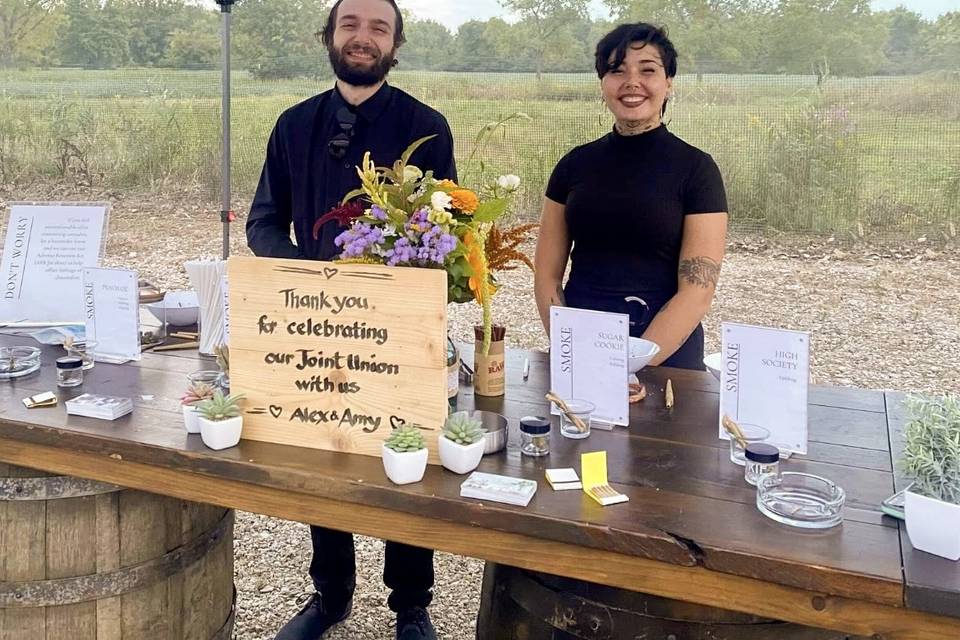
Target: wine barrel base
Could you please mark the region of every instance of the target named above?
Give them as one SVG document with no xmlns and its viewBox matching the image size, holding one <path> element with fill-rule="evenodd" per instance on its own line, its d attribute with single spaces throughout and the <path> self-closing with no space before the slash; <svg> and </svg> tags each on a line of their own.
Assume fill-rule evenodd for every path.
<svg viewBox="0 0 960 640">
<path fill-rule="evenodd" d="M 235 594 L 233 584 L 233 511 L 85 480 L 0 464 L 0 640 L 212 640 L 227 640 L 232 637 L 235 615 Z"/>
<path fill-rule="evenodd" d="M 540 573 L 488 562 L 485 568 L 476 638 L 481 640 L 867 640 L 841 633 L 813 628 L 758 617 Z"/>
</svg>

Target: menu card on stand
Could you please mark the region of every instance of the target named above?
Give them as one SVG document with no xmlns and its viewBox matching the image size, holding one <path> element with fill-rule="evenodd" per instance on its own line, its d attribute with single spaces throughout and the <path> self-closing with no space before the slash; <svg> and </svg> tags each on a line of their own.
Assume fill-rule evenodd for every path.
<svg viewBox="0 0 960 640">
<path fill-rule="evenodd" d="M 11 203 L 2 262 L 3 291 L 0 300 L 0 322 L 78 322 L 83 316 L 82 272 L 84 268 L 97 266 L 101 257 L 109 205 L 72 203 L 56 204 Z"/>
<path fill-rule="evenodd" d="M 139 293 L 137 272 L 128 270 L 97 268 L 84 269 L 83 284 L 87 339 L 97 343 L 93 350 L 94 359 L 109 362 L 122 362 L 140 359 L 141 349 L 139 333 Z"/>
<path fill-rule="evenodd" d="M 807 453 L 807 410 L 809 379 L 809 333 L 731 323 L 722 323 L 722 360 L 720 388 L 720 421 L 725 414 L 739 424 L 755 425 L 767 429 L 771 434 L 768 441 L 786 452 Z M 730 438 L 720 422 L 719 434 L 721 439 Z"/>
<path fill-rule="evenodd" d="M 588 400 L 596 406 L 592 419 L 594 428 L 604 428 L 596 422 L 625 426 L 629 424 L 628 377 L 629 315 L 555 306 L 550 311 L 551 346 L 550 351 L 551 389 L 565 400 L 575 399 Z M 557 415 L 560 411 L 554 406 L 551 411 Z"/>
</svg>

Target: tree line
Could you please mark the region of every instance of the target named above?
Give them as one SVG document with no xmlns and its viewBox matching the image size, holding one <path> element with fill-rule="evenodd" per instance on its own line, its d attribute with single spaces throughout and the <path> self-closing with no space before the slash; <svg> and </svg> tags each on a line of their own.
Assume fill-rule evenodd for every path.
<svg viewBox="0 0 960 640">
<path fill-rule="evenodd" d="M 929 20 L 905 8 L 873 12 L 868 0 L 604 0 L 612 19 L 596 19 L 588 13 L 589 0 L 500 0 L 506 14 L 514 17 L 468 21 L 454 32 L 436 21 L 407 15 L 407 43 L 400 52 L 401 68 L 443 71 L 526 72 L 591 72 L 595 44 L 616 22 L 641 20 L 666 26 L 681 55 L 682 72 L 826 74 L 853 76 L 917 73 L 960 68 L 960 10 Z M 219 13 L 192 0 L 0 0 L 0 67 L 80 66 L 90 68 L 144 67 L 211 68 L 220 61 Z M 327 74 L 325 55 L 314 35 L 324 22 L 329 6 L 328 0 L 239 0 L 234 9 L 234 50 L 237 65 L 261 77 L 289 77 Z"/>
</svg>

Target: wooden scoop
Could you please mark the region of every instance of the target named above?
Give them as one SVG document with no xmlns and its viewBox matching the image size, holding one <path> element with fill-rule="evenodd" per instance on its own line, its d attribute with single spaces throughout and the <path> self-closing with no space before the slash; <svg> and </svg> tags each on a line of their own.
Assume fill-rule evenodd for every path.
<svg viewBox="0 0 960 640">
<path fill-rule="evenodd" d="M 734 421 L 726 415 L 724 415 L 721 421 L 722 425 L 725 429 L 740 445 L 744 449 L 746 449 L 747 445 L 745 438 L 741 430 L 735 421 Z"/>
<path fill-rule="evenodd" d="M 564 400 L 552 391 L 550 391 L 544 396 L 548 401 L 553 402 L 576 427 L 581 433 L 587 433 L 587 426 L 580 417 L 574 414 Z"/>
</svg>

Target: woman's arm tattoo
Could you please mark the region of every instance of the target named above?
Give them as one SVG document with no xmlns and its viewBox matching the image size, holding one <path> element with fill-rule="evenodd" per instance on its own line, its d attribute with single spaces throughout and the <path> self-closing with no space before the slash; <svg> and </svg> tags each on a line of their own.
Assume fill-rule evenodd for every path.
<svg viewBox="0 0 960 640">
<path fill-rule="evenodd" d="M 678 272 L 680 278 L 684 279 L 687 283 L 705 288 L 716 287 L 719 278 L 720 270 L 720 263 L 709 257 L 703 256 L 686 259 L 680 261 Z"/>
</svg>

